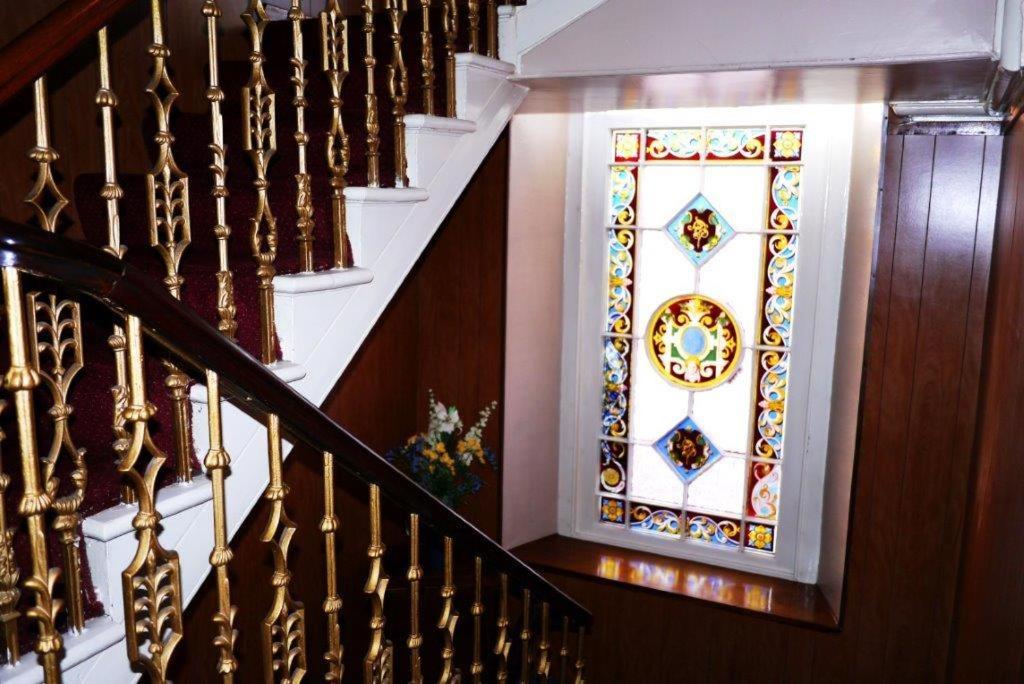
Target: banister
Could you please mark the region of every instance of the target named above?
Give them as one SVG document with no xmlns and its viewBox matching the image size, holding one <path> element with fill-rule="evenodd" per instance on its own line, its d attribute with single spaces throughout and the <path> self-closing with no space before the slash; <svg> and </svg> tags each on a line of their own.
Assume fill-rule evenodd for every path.
<svg viewBox="0 0 1024 684">
<path fill-rule="evenodd" d="M 52 66 L 75 50 L 81 42 L 91 37 L 101 28 L 106 25 L 122 10 L 137 0 L 67 0 L 14 39 L 0 50 L 0 105 L 4 104 L 19 92 L 48 71 Z"/>
<path fill-rule="evenodd" d="M 278 414 L 287 431 L 318 451 L 333 453 L 339 465 L 363 480 L 379 485 L 383 494 L 402 508 L 415 513 L 474 554 L 478 555 L 522 586 L 530 589 L 535 598 L 548 602 L 579 625 L 589 626 L 592 617 L 588 611 L 366 446 L 185 305 L 170 296 L 156 280 L 96 247 L 0 218 L 0 267 L 11 267 L 57 282 L 62 286 L 99 300 L 117 312 L 139 318 L 147 333 L 183 362 L 183 367 L 199 382 L 205 381 L 205 370 L 216 372 L 231 397 L 250 410 Z"/>
</svg>

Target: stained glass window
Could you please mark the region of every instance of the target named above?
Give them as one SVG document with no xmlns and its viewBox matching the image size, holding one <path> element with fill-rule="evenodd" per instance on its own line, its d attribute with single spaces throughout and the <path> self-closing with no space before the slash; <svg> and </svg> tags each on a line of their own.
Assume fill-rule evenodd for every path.
<svg viewBox="0 0 1024 684">
<path fill-rule="evenodd" d="M 804 131 L 801 127 L 707 126 L 611 131 L 606 234 L 607 256 L 607 311 L 603 334 L 603 380 L 596 494 L 597 521 L 622 535 L 652 535 L 686 544 L 702 544 L 740 554 L 773 555 L 783 530 L 779 530 L 780 496 L 785 466 L 787 391 L 794 320 L 794 294 L 800 223 Z"/>
</svg>

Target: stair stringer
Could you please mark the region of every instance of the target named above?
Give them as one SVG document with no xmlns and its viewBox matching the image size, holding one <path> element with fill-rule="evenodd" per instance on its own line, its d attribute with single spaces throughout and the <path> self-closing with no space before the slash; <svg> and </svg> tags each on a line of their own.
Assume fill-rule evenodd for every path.
<svg viewBox="0 0 1024 684">
<path fill-rule="evenodd" d="M 275 278 L 279 335 L 286 360 L 271 367 L 275 373 L 317 406 L 324 401 L 527 94 L 527 88 L 508 81 L 513 66 L 478 55 L 462 54 L 458 55 L 457 92 L 460 115 L 472 115 L 471 121 L 409 115 L 409 178 L 425 187 L 404 189 L 351 188 L 347 193 L 350 234 L 359 268 Z M 120 571 L 128 565 L 138 543 L 130 523 L 138 509 L 122 504 L 85 519 L 83 529 L 93 582 L 107 614 L 89 621 L 83 633 L 65 635 L 64 683 L 136 681 L 140 676 L 131 670 L 126 657 Z M 160 540 L 164 547 L 179 552 L 184 607 L 192 600 L 210 571 L 209 554 L 213 546 L 212 486 L 206 477 L 198 474 L 192 483 L 169 486 L 159 491 L 156 505 L 162 516 Z M 227 524 L 232 538 L 261 499 L 268 481 L 265 428 L 233 404 L 225 404 L 222 411 L 224 446 L 232 458 L 231 474 L 227 479 Z M 209 446 L 205 387 L 192 387 L 194 443 L 200 462 Z M 0 666 L 0 680 L 19 684 L 42 681 L 42 670 L 29 653 L 16 667 Z M 314 627 L 321 616 L 316 609 L 307 615 Z M 292 445 L 286 442 L 284 452 L 287 459 Z"/>
</svg>

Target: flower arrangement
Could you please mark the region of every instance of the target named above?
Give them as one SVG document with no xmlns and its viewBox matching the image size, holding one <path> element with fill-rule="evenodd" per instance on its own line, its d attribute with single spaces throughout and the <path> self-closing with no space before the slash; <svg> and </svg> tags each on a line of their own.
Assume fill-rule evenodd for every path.
<svg viewBox="0 0 1024 684">
<path fill-rule="evenodd" d="M 497 405 L 496 400 L 481 410 L 477 422 L 464 432 L 458 410 L 453 406 L 447 407 L 435 398 L 434 392 L 430 389 L 428 402 L 429 410 L 429 424 L 426 432 L 411 436 L 403 447 L 388 452 L 384 458 L 405 471 L 424 488 L 450 507 L 457 508 L 469 496 L 478 492 L 483 484 L 482 478 L 473 470 L 475 466 L 496 469 L 494 452 L 482 445 L 482 433 Z"/>
</svg>

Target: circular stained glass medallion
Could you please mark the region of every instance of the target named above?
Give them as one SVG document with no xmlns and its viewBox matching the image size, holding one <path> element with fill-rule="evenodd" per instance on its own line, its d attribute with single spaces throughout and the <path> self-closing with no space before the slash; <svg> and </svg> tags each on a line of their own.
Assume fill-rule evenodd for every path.
<svg viewBox="0 0 1024 684">
<path fill-rule="evenodd" d="M 672 384 L 691 390 L 705 390 L 713 388 L 729 380 L 738 369 L 741 349 L 740 329 L 733 315 L 723 304 L 703 295 L 688 294 L 675 297 L 665 302 L 657 309 L 649 322 L 646 341 L 647 351 L 651 362 L 660 375 Z"/>
</svg>

